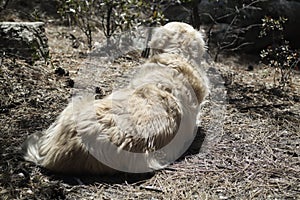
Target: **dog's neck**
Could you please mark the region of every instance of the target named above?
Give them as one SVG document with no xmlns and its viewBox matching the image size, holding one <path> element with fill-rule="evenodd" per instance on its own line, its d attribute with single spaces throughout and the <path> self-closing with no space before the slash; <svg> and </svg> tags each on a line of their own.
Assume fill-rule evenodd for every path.
<svg viewBox="0 0 300 200">
<path fill-rule="evenodd" d="M 170 66 L 185 76 L 195 92 L 196 96 L 197 96 L 198 102 L 202 102 L 205 97 L 208 93 L 208 82 L 205 77 L 206 77 L 204 71 L 203 73 L 200 67 L 200 64 L 193 60 L 188 59 L 183 56 L 179 54 L 179 55 L 175 53 L 161 53 L 163 54 L 158 54 L 151 57 L 149 61 L 151 62 L 160 64 L 162 66 Z"/>
<path fill-rule="evenodd" d="M 169 51 L 165 51 L 157 49 L 152 49 L 152 54 L 149 56 L 152 57 L 159 55 L 176 55 L 176 57 L 180 57 L 181 58 L 187 62 L 195 67 L 199 68 L 200 70 L 201 66 L 201 59 L 202 55 L 195 55 L 193 56 L 179 50 L 180 49 Z"/>
</svg>

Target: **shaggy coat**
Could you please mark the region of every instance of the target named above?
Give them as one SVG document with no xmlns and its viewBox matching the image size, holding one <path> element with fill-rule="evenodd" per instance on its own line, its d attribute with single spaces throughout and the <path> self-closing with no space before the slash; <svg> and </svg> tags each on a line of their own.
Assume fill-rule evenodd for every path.
<svg viewBox="0 0 300 200">
<path fill-rule="evenodd" d="M 86 97 L 73 99 L 52 125 L 44 132 L 30 136 L 23 145 L 24 158 L 46 168 L 59 173 L 96 174 L 110 174 L 118 171 L 135 172 L 144 172 L 162 168 L 179 157 L 182 152 L 187 148 L 194 136 L 196 127 L 196 120 L 200 104 L 208 94 L 208 86 L 207 79 L 200 65 L 205 49 L 205 45 L 202 34 L 186 24 L 177 22 L 172 22 L 156 30 L 152 37 L 150 44 L 152 55 L 144 65 L 140 71 L 126 88 L 115 91 L 111 95 L 99 100 Z"/>
</svg>

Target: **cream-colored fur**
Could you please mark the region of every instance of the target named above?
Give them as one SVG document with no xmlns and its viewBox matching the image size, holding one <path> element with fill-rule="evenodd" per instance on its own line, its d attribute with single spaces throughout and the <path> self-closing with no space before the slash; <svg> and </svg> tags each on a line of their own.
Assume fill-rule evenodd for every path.
<svg viewBox="0 0 300 200">
<path fill-rule="evenodd" d="M 163 167 L 170 161 L 178 156 L 180 148 L 187 140 L 192 138 L 196 127 L 196 119 L 199 106 L 208 93 L 207 79 L 200 65 L 201 60 L 205 50 L 205 45 L 202 34 L 185 23 L 173 22 L 156 29 L 150 42 L 150 46 L 153 52 L 147 63 L 143 64 L 142 69 L 125 89 L 121 89 L 102 99 L 98 100 L 86 97 L 74 99 L 60 115 L 54 123 L 43 133 L 30 136 L 23 145 L 26 160 L 31 161 L 46 168 L 60 173 L 99 174 L 110 174 L 118 171 L 141 172 L 145 169 L 158 169 Z M 156 152 L 160 152 L 164 154 L 162 159 L 157 158 Z"/>
</svg>

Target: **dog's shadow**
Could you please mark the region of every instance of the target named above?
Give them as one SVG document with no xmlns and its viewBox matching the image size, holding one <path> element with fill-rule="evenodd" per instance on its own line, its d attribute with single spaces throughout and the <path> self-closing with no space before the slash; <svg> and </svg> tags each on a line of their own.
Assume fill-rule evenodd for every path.
<svg viewBox="0 0 300 200">
<path fill-rule="evenodd" d="M 122 183 L 131 184 L 140 184 L 151 178 L 155 175 L 155 172 L 141 173 L 136 174 L 134 173 L 119 173 L 115 175 L 93 176 L 89 175 L 79 176 L 74 176 L 56 175 L 50 174 L 52 173 L 45 169 L 43 169 L 43 173 L 53 177 L 53 179 L 57 179 L 61 180 L 65 183 L 71 185 L 87 185 L 96 183 L 115 184 L 124 184 Z M 179 158 L 178 158 L 176 162 L 179 162 L 185 158 L 185 157 L 198 154 L 200 151 L 206 135 L 206 133 L 204 129 L 200 127 L 198 127 L 196 136 L 195 137 L 192 143 L 185 153 Z"/>
<path fill-rule="evenodd" d="M 201 148 L 206 136 L 206 131 L 201 127 L 197 127 L 197 132 L 195 137 L 190 146 L 186 151 L 177 161 L 181 161 L 183 159 L 188 156 L 195 155 L 199 153 L 200 153 Z"/>
</svg>

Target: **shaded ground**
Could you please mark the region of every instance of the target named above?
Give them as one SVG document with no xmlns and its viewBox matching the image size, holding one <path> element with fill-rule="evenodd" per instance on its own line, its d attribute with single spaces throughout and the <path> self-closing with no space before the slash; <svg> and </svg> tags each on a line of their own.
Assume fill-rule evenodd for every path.
<svg viewBox="0 0 300 200">
<path fill-rule="evenodd" d="M 85 50 L 80 43 L 85 39 L 78 33 L 69 28 L 48 26 L 47 31 L 51 54 L 51 65 L 41 62 L 31 66 L 21 61 L 5 58 L 1 60 L 0 77 L 0 114 L 1 134 L 0 143 L 1 147 L 0 158 L 0 199 L 300 199 L 300 102 L 300 74 L 295 74 L 292 87 L 287 91 L 278 90 L 271 87 L 273 76 L 270 69 L 255 64 L 254 71 L 246 71 L 247 63 L 230 58 L 222 58 L 222 63 L 210 64 L 210 71 L 217 71 L 223 75 L 227 92 L 226 107 L 220 118 L 224 125 L 222 133 L 213 131 L 219 131 L 218 127 L 212 128 L 212 123 L 217 114 L 209 110 L 223 103 L 219 101 L 211 101 L 206 103 L 203 109 L 202 119 L 198 139 L 190 153 L 165 169 L 154 173 L 139 175 L 122 174 L 114 177 L 70 177 L 58 176 L 24 161 L 19 154 L 20 146 L 27 136 L 37 131 L 41 131 L 49 126 L 66 105 L 72 93 L 72 80 L 76 82 L 77 72 L 85 58 Z M 113 65 L 102 66 L 107 70 L 99 80 L 100 95 L 106 95 L 115 87 L 114 83 L 121 85 L 126 83 L 139 62 L 144 62 L 135 54 L 120 59 Z M 79 44 L 79 48 L 73 48 L 74 41 L 70 39 L 70 33 L 76 36 Z M 54 74 L 57 67 L 68 70 L 69 74 Z M 199 151 L 204 134 L 207 138 Z"/>
</svg>

